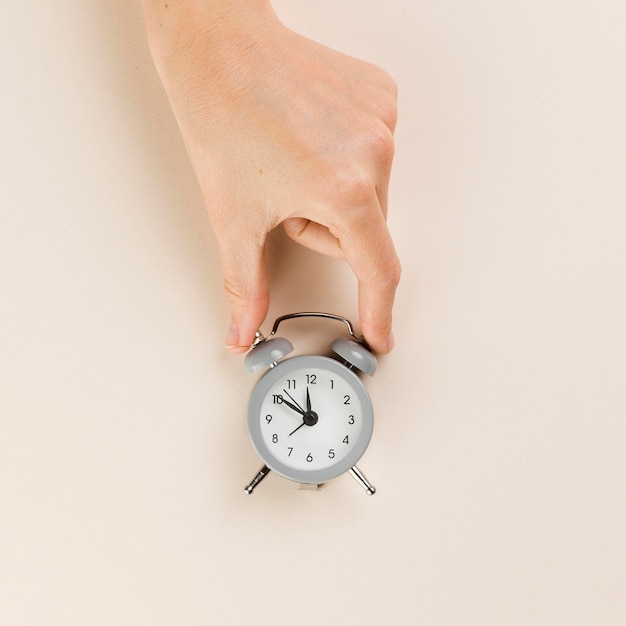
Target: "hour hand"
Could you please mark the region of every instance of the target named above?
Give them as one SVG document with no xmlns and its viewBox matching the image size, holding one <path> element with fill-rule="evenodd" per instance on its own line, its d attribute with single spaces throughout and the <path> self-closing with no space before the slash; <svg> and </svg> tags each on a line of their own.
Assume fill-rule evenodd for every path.
<svg viewBox="0 0 626 626">
<path fill-rule="evenodd" d="M 282 403 L 287 405 L 287 406 L 301 415 L 303 415 L 306 413 L 300 407 L 293 403 L 285 399 L 283 395 Z M 289 395 L 287 391 L 283 389 L 283 392 L 287 395 Z"/>
</svg>

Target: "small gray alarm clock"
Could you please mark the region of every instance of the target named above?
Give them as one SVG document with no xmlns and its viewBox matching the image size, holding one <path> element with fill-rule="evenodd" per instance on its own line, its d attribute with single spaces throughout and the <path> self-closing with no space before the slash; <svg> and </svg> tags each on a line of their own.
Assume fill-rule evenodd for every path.
<svg viewBox="0 0 626 626">
<path fill-rule="evenodd" d="M 370 496 L 375 493 L 375 489 L 355 465 L 368 447 L 373 431 L 374 416 L 371 398 L 353 367 L 372 376 L 376 369 L 376 358 L 362 340 L 356 338 L 352 325 L 346 318 L 327 313 L 303 312 L 278 317 L 267 339 L 259 331 L 252 348 L 245 358 L 245 367 L 250 373 L 269 368 L 253 389 L 248 408 L 248 428 L 253 446 L 265 464 L 245 489 L 246 493 L 251 494 L 255 488 L 271 470 L 290 480 L 306 484 L 320 484 L 349 471 Z M 274 336 L 281 322 L 291 318 L 314 317 L 344 322 L 350 336 L 336 339 L 331 345 L 331 349 L 339 358 L 310 354 L 283 359 L 295 348 L 288 340 Z"/>
</svg>

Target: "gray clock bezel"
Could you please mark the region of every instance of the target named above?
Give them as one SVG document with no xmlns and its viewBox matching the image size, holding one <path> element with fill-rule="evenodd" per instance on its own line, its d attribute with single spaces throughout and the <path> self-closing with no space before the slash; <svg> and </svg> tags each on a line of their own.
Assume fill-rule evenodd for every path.
<svg viewBox="0 0 626 626">
<path fill-rule="evenodd" d="M 248 408 L 248 430 L 253 445 L 257 453 L 269 468 L 285 478 L 302 483 L 321 483 L 339 476 L 352 468 L 363 455 L 369 444 L 373 432 L 374 418 L 373 406 L 369 395 L 363 383 L 357 375 L 335 359 L 320 355 L 299 355 L 280 362 L 261 377 L 255 386 L 251 395 Z M 272 386 L 291 371 L 308 368 L 322 368 L 346 379 L 355 391 L 362 407 L 362 426 L 358 440 L 346 457 L 329 467 L 317 470 L 298 470 L 284 464 L 273 456 L 272 452 L 263 441 L 260 424 L 261 404 Z"/>
</svg>

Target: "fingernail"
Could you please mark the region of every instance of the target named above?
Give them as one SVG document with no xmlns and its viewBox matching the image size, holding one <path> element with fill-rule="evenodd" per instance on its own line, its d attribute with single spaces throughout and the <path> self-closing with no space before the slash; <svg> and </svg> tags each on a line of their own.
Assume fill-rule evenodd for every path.
<svg viewBox="0 0 626 626">
<path fill-rule="evenodd" d="M 237 324 L 233 321 L 229 329 L 226 340 L 225 345 L 228 350 L 232 350 L 240 347 L 239 344 L 239 329 Z"/>
<path fill-rule="evenodd" d="M 393 333 L 389 335 L 387 342 L 387 351 L 390 352 L 392 351 L 395 345 L 395 339 Z"/>
</svg>

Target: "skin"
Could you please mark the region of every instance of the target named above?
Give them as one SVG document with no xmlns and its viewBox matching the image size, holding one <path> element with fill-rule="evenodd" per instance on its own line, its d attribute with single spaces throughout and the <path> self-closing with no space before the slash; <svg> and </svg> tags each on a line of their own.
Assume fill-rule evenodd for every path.
<svg viewBox="0 0 626 626">
<path fill-rule="evenodd" d="M 233 353 L 245 353 L 268 312 L 269 286 L 263 258 L 267 233 L 280 225 L 292 239 L 311 249 L 347 261 L 359 282 L 359 326 L 372 349 L 383 354 L 393 349 L 392 308 L 401 268 L 386 224 L 388 187 L 394 149 L 393 134 L 397 117 L 396 83 L 380 68 L 334 51 L 287 29 L 264 0 L 143 0 L 150 48 L 189 153 L 220 248 L 225 290 L 231 309 L 232 322 L 225 345 Z"/>
</svg>

